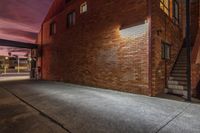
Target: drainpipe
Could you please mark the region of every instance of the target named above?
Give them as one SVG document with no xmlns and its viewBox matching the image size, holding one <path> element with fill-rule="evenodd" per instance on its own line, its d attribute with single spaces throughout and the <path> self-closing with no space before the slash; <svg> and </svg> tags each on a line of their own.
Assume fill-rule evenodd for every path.
<svg viewBox="0 0 200 133">
<path fill-rule="evenodd" d="M 40 54 L 41 58 L 40 56 L 41 60 L 41 69 L 40 71 L 41 77 L 39 78 L 43 79 L 43 51 L 42 53 L 43 49 L 43 31 L 44 23 L 43 25 L 44 21 L 42 24 L 41 33 L 41 43 L 40 50 Z"/>
<path fill-rule="evenodd" d="M 186 0 L 186 40 L 187 56 L 187 101 L 191 101 L 191 51 L 190 36 L 190 0 Z"/>
<path fill-rule="evenodd" d="M 152 27 L 152 0 L 148 0 L 148 86 L 150 90 L 150 95 L 153 96 L 152 80 L 152 32 L 151 34 L 152 30 L 151 31 Z"/>
</svg>

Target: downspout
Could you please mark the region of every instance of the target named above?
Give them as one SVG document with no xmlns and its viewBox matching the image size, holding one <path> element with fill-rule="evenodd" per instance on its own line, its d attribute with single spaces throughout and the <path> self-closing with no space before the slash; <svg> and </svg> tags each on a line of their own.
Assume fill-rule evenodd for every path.
<svg viewBox="0 0 200 133">
<path fill-rule="evenodd" d="M 41 79 L 43 79 L 43 29 L 44 23 L 42 23 L 41 34 L 41 44 L 40 49 L 41 63 Z"/>
<path fill-rule="evenodd" d="M 150 90 L 150 96 L 153 96 L 152 79 L 152 32 L 151 34 L 152 30 L 152 0 L 148 0 L 148 86 Z"/>
<path fill-rule="evenodd" d="M 191 44 L 190 35 L 190 0 L 186 0 L 186 40 L 187 56 L 187 100 L 190 101 L 191 101 L 191 46 L 190 42 Z"/>
</svg>

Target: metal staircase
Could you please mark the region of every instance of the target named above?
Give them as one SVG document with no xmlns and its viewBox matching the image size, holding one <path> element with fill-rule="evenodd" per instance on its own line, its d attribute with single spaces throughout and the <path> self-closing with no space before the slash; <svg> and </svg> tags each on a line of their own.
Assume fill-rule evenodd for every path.
<svg viewBox="0 0 200 133">
<path fill-rule="evenodd" d="M 177 94 L 175 95 L 186 96 L 187 94 L 187 50 L 186 48 L 182 48 L 173 69 L 168 80 L 167 84 L 166 93 Z"/>
</svg>

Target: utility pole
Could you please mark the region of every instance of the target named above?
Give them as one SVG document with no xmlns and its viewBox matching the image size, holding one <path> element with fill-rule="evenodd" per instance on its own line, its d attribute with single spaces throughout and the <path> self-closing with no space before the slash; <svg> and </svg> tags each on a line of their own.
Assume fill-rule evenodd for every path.
<svg viewBox="0 0 200 133">
<path fill-rule="evenodd" d="M 191 44 L 190 39 L 190 0 L 186 0 L 186 40 L 187 56 L 187 100 L 190 101 L 191 101 L 191 46 L 190 42 Z"/>
</svg>

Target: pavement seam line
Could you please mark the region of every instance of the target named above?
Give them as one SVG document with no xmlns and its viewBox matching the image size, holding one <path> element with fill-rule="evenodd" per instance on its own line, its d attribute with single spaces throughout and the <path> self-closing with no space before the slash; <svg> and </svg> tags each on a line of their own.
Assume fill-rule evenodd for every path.
<svg viewBox="0 0 200 133">
<path fill-rule="evenodd" d="M 69 133 L 72 133 L 69 129 L 65 128 L 63 124 L 59 123 L 59 122 L 52 118 L 48 115 L 35 107 L 34 106 L 30 104 L 26 101 L 20 97 L 18 96 L 14 93 L 7 89 L 8 88 L 0 87 L 5 90 L 14 96 L 22 102 L 24 103 L 35 110 L 36 111 L 40 113 L 40 115 L 41 115 L 46 118 L 50 120 L 50 121 L 54 123 Z"/>
<path fill-rule="evenodd" d="M 170 120 L 167 122 L 156 131 L 155 133 L 158 133 L 165 127 L 174 120 L 186 111 L 187 109 L 191 104 L 190 103 L 186 106 L 185 107 L 185 108 L 181 110 L 183 111 L 181 111 Z"/>
</svg>

